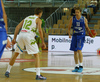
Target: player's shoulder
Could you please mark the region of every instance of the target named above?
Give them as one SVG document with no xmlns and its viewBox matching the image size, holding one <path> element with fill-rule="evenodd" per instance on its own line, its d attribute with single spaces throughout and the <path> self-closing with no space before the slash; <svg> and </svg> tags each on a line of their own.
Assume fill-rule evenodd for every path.
<svg viewBox="0 0 100 82">
<path fill-rule="evenodd" d="M 37 18 L 36 21 L 36 23 L 42 23 L 42 20 L 39 18 Z"/>
<path fill-rule="evenodd" d="M 84 16 L 81 17 L 85 20 L 86 20 L 88 19 Z"/>
<path fill-rule="evenodd" d="M 82 14 L 80 20 L 85 20 L 86 19 L 84 15 L 83 17 Z"/>
<path fill-rule="evenodd" d="M 37 18 L 37 21 L 43 21 L 39 18 Z"/>
<path fill-rule="evenodd" d="M 26 19 L 34 19 L 36 18 L 32 15 L 30 15 L 25 18 Z"/>
</svg>

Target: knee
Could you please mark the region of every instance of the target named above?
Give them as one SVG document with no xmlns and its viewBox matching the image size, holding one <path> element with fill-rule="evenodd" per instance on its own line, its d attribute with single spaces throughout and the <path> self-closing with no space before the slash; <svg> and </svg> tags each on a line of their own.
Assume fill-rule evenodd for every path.
<svg viewBox="0 0 100 82">
<path fill-rule="evenodd" d="M 74 55 L 77 55 L 77 51 L 74 51 Z"/>
</svg>

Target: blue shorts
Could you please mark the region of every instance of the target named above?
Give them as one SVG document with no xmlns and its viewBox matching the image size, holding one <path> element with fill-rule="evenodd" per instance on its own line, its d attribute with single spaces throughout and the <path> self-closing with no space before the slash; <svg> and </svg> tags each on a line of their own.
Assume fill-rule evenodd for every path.
<svg viewBox="0 0 100 82">
<path fill-rule="evenodd" d="M 0 59 L 1 59 L 5 46 L 6 48 L 7 40 L 7 36 L 6 32 L 0 32 Z"/>
<path fill-rule="evenodd" d="M 82 49 L 84 45 L 85 39 L 85 35 L 73 35 L 72 38 L 70 49 L 71 50 L 73 51 L 82 50 Z"/>
</svg>

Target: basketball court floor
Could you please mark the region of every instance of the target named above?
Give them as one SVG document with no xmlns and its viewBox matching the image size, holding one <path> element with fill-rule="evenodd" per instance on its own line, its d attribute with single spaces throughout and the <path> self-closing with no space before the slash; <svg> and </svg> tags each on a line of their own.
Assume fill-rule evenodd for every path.
<svg viewBox="0 0 100 82">
<path fill-rule="evenodd" d="M 0 82 L 23 82 L 21 81 L 26 82 L 100 82 L 100 55 L 97 55 L 97 53 L 83 53 L 83 61 L 84 69 L 82 73 L 75 73 L 71 72 L 74 68 L 75 65 L 74 62 L 73 52 L 49 52 L 46 50 L 44 50 L 41 54 L 40 52 L 40 56 L 41 74 L 46 77 L 47 77 L 47 80 L 35 80 L 35 75 L 36 77 L 35 70 L 35 60 L 33 55 L 27 55 L 27 54 L 24 50 L 24 53 L 18 56 L 18 59 L 17 57 L 16 62 L 12 68 L 10 75 L 9 79 L 8 77 L 7 79 L 4 75 L 7 68 L 8 63 L 10 59 L 13 54 L 13 52 L 11 51 L 5 50 L 3 54 L 2 59 L 0 61 Z"/>
</svg>

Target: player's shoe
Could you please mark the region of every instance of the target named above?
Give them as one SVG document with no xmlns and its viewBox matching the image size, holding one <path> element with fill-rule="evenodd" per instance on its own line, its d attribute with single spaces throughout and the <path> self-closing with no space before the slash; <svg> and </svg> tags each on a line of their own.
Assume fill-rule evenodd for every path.
<svg viewBox="0 0 100 82">
<path fill-rule="evenodd" d="M 40 76 L 36 75 L 36 80 L 46 80 L 46 77 L 43 77 L 41 74 Z"/>
<path fill-rule="evenodd" d="M 9 74 L 11 74 L 7 71 L 5 74 L 5 76 L 9 78 Z"/>
<path fill-rule="evenodd" d="M 75 67 L 75 69 L 71 71 L 74 72 L 78 72 L 79 68 L 80 67 Z"/>
<path fill-rule="evenodd" d="M 79 68 L 78 72 L 82 72 L 83 70 L 83 66 L 79 66 Z"/>
</svg>

